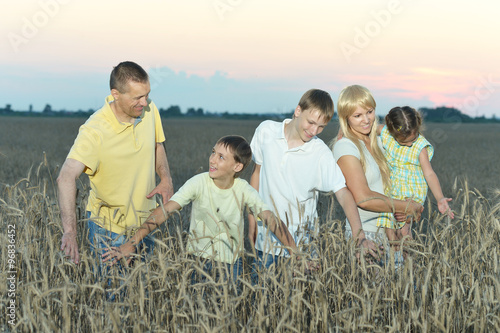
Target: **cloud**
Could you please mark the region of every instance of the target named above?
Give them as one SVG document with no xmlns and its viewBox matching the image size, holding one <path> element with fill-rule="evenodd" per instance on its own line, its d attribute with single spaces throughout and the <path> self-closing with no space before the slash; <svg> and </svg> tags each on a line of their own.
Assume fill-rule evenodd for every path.
<svg viewBox="0 0 500 333">
<path fill-rule="evenodd" d="M 188 74 L 183 71 L 176 72 L 167 67 L 149 68 L 151 78 L 152 90 L 151 96 L 157 105 L 167 106 L 172 105 L 179 105 L 183 108 L 192 107 L 200 107 L 213 112 L 259 113 L 280 112 L 288 112 L 295 107 L 303 93 L 311 87 L 306 87 L 307 83 L 296 81 L 291 81 L 275 79 L 239 79 L 231 78 L 226 72 L 216 71 L 210 76 L 202 76 L 195 74 Z"/>
</svg>

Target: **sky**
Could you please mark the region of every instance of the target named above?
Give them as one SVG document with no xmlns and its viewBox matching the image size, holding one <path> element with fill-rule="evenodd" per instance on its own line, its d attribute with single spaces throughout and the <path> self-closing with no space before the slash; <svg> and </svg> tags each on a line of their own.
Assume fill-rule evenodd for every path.
<svg viewBox="0 0 500 333">
<path fill-rule="evenodd" d="M 384 115 L 394 106 L 410 105 L 415 108 L 445 106 L 454 107 L 471 116 L 500 117 L 500 45 L 498 41 L 500 5 L 499 1 L 429 0 L 340 1 L 332 0 L 201 0 L 179 1 L 155 0 L 108 0 L 104 1 L 48 0 L 29 1 L 15 0 L 0 0 L 3 9 L 0 14 L 0 107 L 10 103 L 13 110 L 42 110 L 47 103 L 55 110 L 84 110 L 100 108 L 109 92 L 109 75 L 114 65 L 127 60 L 137 62 L 149 72 L 152 90 L 150 97 L 160 109 L 178 104 L 184 113 L 190 106 L 213 112 L 256 113 L 285 113 L 294 109 L 303 93 L 312 88 L 324 89 L 331 94 L 335 104 L 342 88 L 354 84 L 363 85 L 371 91 L 377 103 L 377 114 Z"/>
</svg>

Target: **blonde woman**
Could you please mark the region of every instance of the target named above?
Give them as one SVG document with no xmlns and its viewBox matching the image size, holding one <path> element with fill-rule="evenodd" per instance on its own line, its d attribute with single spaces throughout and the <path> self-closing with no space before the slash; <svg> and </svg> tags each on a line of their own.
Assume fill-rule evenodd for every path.
<svg viewBox="0 0 500 333">
<path fill-rule="evenodd" d="M 394 200 L 384 195 L 384 188 L 390 185 L 390 173 L 377 136 L 377 128 L 378 122 L 375 113 L 376 103 L 371 93 L 367 88 L 357 85 L 345 87 L 340 93 L 337 106 L 341 133 L 343 137 L 333 142 L 333 153 L 336 160 L 345 177 L 347 187 L 351 192 L 357 204 L 363 230 L 367 239 L 385 247 L 387 243 L 384 230 L 376 226 L 379 213 L 384 212 L 400 213 L 415 215 L 419 218 L 423 208 L 422 204 L 412 201 Z M 346 238 L 356 237 L 352 232 L 348 223 L 346 226 Z"/>
</svg>

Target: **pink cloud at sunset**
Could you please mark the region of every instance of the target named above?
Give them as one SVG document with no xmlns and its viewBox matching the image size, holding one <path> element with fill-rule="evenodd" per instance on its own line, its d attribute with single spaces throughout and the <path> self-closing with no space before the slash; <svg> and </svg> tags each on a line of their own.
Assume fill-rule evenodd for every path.
<svg viewBox="0 0 500 333">
<path fill-rule="evenodd" d="M 183 108 L 194 106 L 237 112 L 264 112 L 291 107 L 300 93 L 312 87 L 330 90 L 334 98 L 345 85 L 362 84 L 376 92 L 381 105 L 388 107 L 395 102 L 405 102 L 418 106 L 462 105 L 462 111 L 470 113 L 500 114 L 500 75 L 495 70 L 500 47 L 496 41 L 500 23 L 496 15 L 500 10 L 500 3 L 484 0 L 474 2 L 445 0 L 441 1 L 380 0 L 365 2 L 260 0 L 244 1 L 213 0 L 209 1 L 194 0 L 189 2 L 148 0 L 137 2 L 111 0 L 103 2 L 95 1 L 41 0 L 25 1 L 3 0 L 6 10 L 0 13 L 0 48 L 0 86 L 2 90 L 0 105 L 10 103 L 14 108 L 25 109 L 31 104 L 40 105 L 51 103 L 54 108 L 87 109 L 100 102 L 107 91 L 107 78 L 112 67 L 123 60 L 134 60 L 147 69 L 163 69 L 169 76 L 157 81 L 158 91 L 155 95 L 165 107 L 178 104 Z"/>
</svg>

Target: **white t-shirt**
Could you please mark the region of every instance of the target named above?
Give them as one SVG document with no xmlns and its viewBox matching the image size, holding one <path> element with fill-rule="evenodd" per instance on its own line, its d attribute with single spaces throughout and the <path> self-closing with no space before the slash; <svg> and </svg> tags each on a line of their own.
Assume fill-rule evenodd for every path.
<svg viewBox="0 0 500 333">
<path fill-rule="evenodd" d="M 365 158 L 366 166 L 365 176 L 370 190 L 383 194 L 384 192 L 384 186 L 380 170 L 376 162 L 362 141 L 360 141 Z M 360 153 L 357 147 L 350 139 L 343 138 L 334 144 L 333 154 L 336 161 L 338 161 L 342 156 L 349 155 L 360 159 Z M 365 210 L 358 207 L 358 210 L 362 224 L 363 230 L 371 232 L 377 232 L 378 230 L 376 223 L 379 213 Z M 350 224 L 346 222 L 346 230 L 350 230 Z"/>
<path fill-rule="evenodd" d="M 284 125 L 292 120 L 287 119 L 281 123 L 273 121 L 264 121 L 257 128 L 251 142 L 254 163 L 261 166 L 260 172 L 259 193 L 263 200 L 280 219 L 286 224 L 296 243 L 299 244 L 303 237 L 314 229 L 317 216 L 317 207 L 318 191 L 329 192 L 336 192 L 346 186 L 342 172 L 334 160 L 332 152 L 322 140 L 316 137 L 299 147 L 288 149 L 288 144 L 285 138 Z M 280 244 L 275 235 L 259 223 L 256 244 L 256 249 L 271 254 L 271 247 L 274 246 L 274 255 L 281 254 Z"/>
<path fill-rule="evenodd" d="M 170 199 L 183 207 L 193 201 L 190 223 L 190 230 L 188 244 L 188 250 L 201 257 L 213 259 L 227 263 L 234 263 L 238 256 L 239 251 L 243 250 L 244 210 L 246 205 L 255 216 L 270 208 L 263 201 L 256 190 L 244 180 L 239 178 L 234 179 L 234 185 L 229 189 L 221 189 L 217 187 L 207 172 L 191 177 Z"/>
</svg>

